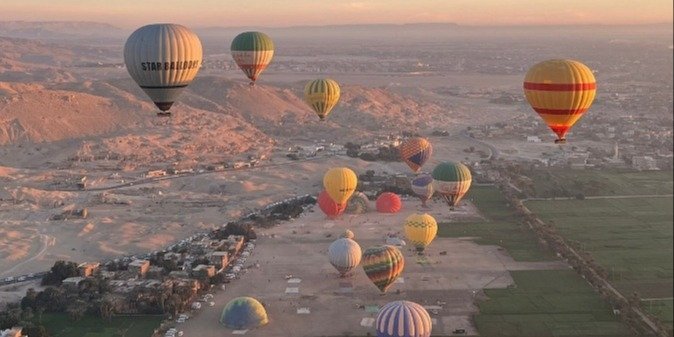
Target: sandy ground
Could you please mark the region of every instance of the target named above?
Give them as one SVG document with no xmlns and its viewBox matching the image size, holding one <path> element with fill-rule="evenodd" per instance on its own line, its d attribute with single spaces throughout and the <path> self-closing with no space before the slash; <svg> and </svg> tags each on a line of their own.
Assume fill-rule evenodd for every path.
<svg viewBox="0 0 674 337">
<path fill-rule="evenodd" d="M 287 166 L 202 174 L 101 191 L 58 191 L 72 187 L 53 184 L 68 177 L 78 177 L 79 170 L 57 170 L 7 169 L 1 192 L 8 201 L 0 201 L 0 217 L 4 220 L 0 231 L 0 276 L 13 276 L 46 270 L 57 260 L 64 259 L 79 262 L 113 259 L 120 255 L 142 253 L 160 249 L 187 236 L 218 226 L 248 211 L 287 197 L 308 193 L 318 193 L 322 187 L 322 175 L 330 167 L 347 165 L 360 174 L 368 170 L 392 173 L 409 173 L 409 168 L 403 163 L 367 162 L 351 158 L 338 156 L 305 162 L 289 162 L 280 149 L 273 158 L 273 163 L 287 163 Z M 435 156 L 426 164 L 429 171 L 438 162 L 455 158 L 477 160 L 479 155 L 464 153 L 464 149 L 474 145 L 478 151 L 483 148 L 457 135 L 450 137 L 434 137 L 430 139 L 435 145 Z M 137 171 L 120 172 L 120 177 L 111 178 L 109 169 L 104 166 L 87 172 L 92 188 L 102 188 L 138 179 L 142 173 Z M 65 210 L 86 207 L 89 211 L 89 218 L 53 221 L 48 218 Z"/>
<path fill-rule="evenodd" d="M 390 301 L 406 299 L 431 307 L 442 301 L 441 307 L 431 311 L 434 322 L 434 334 L 449 334 L 455 329 L 466 329 L 469 335 L 477 333 L 470 317 L 477 312 L 476 297 L 483 296 L 482 289 L 505 288 L 513 283 L 509 270 L 550 269 L 567 268 L 562 262 L 531 263 L 515 261 L 501 249 L 495 246 L 477 245 L 469 238 L 437 238 L 427 249 L 426 258 L 421 258 L 409 249 L 403 249 L 406 263 L 400 282 L 393 285 L 385 295 L 381 295 L 359 266 L 349 277 L 341 278 L 327 260 L 327 249 L 330 243 L 347 228 L 355 232 L 355 239 L 363 248 L 384 243 L 383 234 L 401 231 L 404 218 L 414 212 L 422 210 L 418 201 L 405 201 L 402 211 L 396 214 L 383 214 L 372 212 L 361 215 L 346 215 L 340 220 L 327 220 L 320 211 L 308 213 L 298 219 L 261 232 L 253 254 L 246 262 L 250 267 L 240 278 L 226 285 L 226 291 L 216 291 L 214 308 L 207 306 L 193 313 L 193 317 L 177 327 L 188 336 L 214 337 L 233 334 L 218 322 L 221 310 L 229 300 L 239 296 L 252 296 L 262 301 L 267 307 L 270 322 L 267 326 L 246 332 L 248 336 L 301 337 L 363 335 L 376 332 L 371 323 L 376 316 L 375 308 Z M 439 220 L 454 221 L 475 215 L 473 205 L 465 205 L 451 215 L 443 204 L 435 203 L 429 213 Z M 298 308 L 309 308 L 310 314 L 297 314 Z M 298 294 L 286 294 L 291 288 L 298 288 Z M 285 278 L 289 273 L 294 277 L 290 281 Z M 439 251 L 446 251 L 448 255 L 439 255 Z M 362 305 L 373 310 L 358 309 Z M 257 262 L 261 268 L 253 267 Z"/>
</svg>

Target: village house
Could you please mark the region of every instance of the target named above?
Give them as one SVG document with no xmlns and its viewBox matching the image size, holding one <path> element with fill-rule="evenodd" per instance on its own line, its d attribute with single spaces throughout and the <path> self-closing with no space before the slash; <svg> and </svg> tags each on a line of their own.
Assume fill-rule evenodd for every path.
<svg viewBox="0 0 674 337">
<path fill-rule="evenodd" d="M 78 267 L 79 273 L 81 277 L 88 277 L 92 276 L 97 273 L 100 269 L 100 263 L 98 262 L 85 262 L 78 265 Z"/>
<path fill-rule="evenodd" d="M 136 277 L 143 278 L 148 271 L 150 267 L 150 261 L 146 260 L 135 260 L 128 264 L 128 270 L 132 272 L 138 276 Z"/>
</svg>

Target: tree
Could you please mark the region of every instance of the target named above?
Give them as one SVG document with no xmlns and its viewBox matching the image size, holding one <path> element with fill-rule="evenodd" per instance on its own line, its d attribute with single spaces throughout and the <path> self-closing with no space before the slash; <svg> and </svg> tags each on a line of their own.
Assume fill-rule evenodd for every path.
<svg viewBox="0 0 674 337">
<path fill-rule="evenodd" d="M 37 293 L 34 288 L 29 288 L 26 293 L 26 295 L 22 298 L 21 303 L 21 308 L 24 309 L 29 308 L 29 307 L 34 309 L 35 308 Z"/>
<path fill-rule="evenodd" d="M 99 314 L 102 319 L 109 322 L 111 319 L 114 313 L 114 306 L 112 302 L 112 300 L 106 298 L 101 301 L 99 307 Z"/>
<path fill-rule="evenodd" d="M 57 286 L 61 285 L 63 280 L 70 277 L 74 277 L 79 275 L 78 265 L 73 262 L 69 262 L 60 260 L 55 263 L 51 269 L 42 279 L 42 285 L 52 285 Z"/>
<path fill-rule="evenodd" d="M 24 332 L 27 336 L 34 337 L 49 337 L 49 335 L 46 329 L 43 325 L 39 325 L 29 324 L 23 328 L 23 334 Z"/>
</svg>

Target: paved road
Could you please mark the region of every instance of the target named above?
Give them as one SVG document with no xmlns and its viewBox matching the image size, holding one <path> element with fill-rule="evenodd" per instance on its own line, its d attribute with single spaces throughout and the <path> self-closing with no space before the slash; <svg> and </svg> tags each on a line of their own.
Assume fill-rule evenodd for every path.
<svg viewBox="0 0 674 337">
<path fill-rule="evenodd" d="M 674 194 L 650 194 L 646 195 L 617 195 L 595 196 L 585 196 L 584 199 L 594 200 L 601 199 L 619 199 L 642 198 L 663 198 L 674 197 Z M 522 202 L 531 201 L 545 201 L 568 200 L 574 200 L 578 198 L 574 197 L 562 197 L 540 198 L 535 197 L 533 198 L 528 198 L 522 199 Z"/>
</svg>

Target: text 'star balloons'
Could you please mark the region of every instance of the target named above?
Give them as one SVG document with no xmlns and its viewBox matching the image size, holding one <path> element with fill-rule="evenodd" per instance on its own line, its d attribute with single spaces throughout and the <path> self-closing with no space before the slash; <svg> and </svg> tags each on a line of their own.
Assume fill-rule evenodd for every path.
<svg viewBox="0 0 674 337">
<path fill-rule="evenodd" d="M 331 79 L 318 79 L 309 82 L 305 85 L 304 96 L 305 101 L 315 112 L 321 120 L 325 119 L 340 99 L 340 88 L 337 82 Z"/>
<path fill-rule="evenodd" d="M 335 241 L 329 246 L 328 253 L 329 260 L 342 277 L 359 265 L 362 255 L 361 249 L 357 242 L 349 238 L 340 238 Z"/>
<path fill-rule="evenodd" d="M 202 45 L 197 35 L 189 29 L 183 26 L 175 24 L 153 24 L 141 27 L 132 33 L 126 42 L 124 49 L 124 58 L 126 67 L 130 75 L 162 112 L 158 115 L 170 115 L 168 111 L 180 94 L 194 79 L 202 63 Z"/>
<path fill-rule="evenodd" d="M 255 328 L 266 324 L 269 322 L 265 308 L 259 301 L 251 297 L 239 297 L 231 300 L 224 308 L 220 319 L 220 323 L 231 329 L 242 330 Z"/>
<path fill-rule="evenodd" d="M 454 207 L 468 191 L 472 181 L 472 177 L 469 168 L 461 163 L 448 162 L 444 162 L 437 165 L 433 171 L 432 176 L 434 180 L 435 190 L 437 193 L 444 197 L 447 203 L 450 207 Z"/>
<path fill-rule="evenodd" d="M 319 195 L 317 201 L 319 207 L 326 215 L 330 219 L 335 219 L 341 215 L 344 211 L 346 207 L 346 204 L 337 204 L 329 195 L 326 191 L 322 191 Z"/>
<path fill-rule="evenodd" d="M 556 144 L 565 142 L 565 135 L 590 107 L 596 95 L 596 81 L 592 72 L 586 65 L 574 60 L 564 60 L 556 59 L 539 63 L 530 68 L 525 77 L 523 86 L 525 95 L 532 108 L 539 114 L 548 126 L 558 137 Z"/>
<path fill-rule="evenodd" d="M 404 268 L 404 257 L 398 248 L 388 245 L 370 247 L 363 252 L 362 261 L 363 269 L 368 277 L 377 287 L 381 292 L 385 292 L 390 286 L 399 276 L 402 272 Z"/>
<path fill-rule="evenodd" d="M 432 155 L 432 145 L 428 140 L 419 137 L 415 137 L 407 140 L 401 144 L 399 149 L 402 160 L 408 165 L 413 172 L 418 172 L 421 168 Z"/>
<path fill-rule="evenodd" d="M 426 309 L 422 306 L 416 303 L 408 301 L 396 301 L 385 304 L 379 311 L 375 323 L 377 333 L 377 337 L 430 337 L 432 329 L 432 320 Z"/>
<path fill-rule="evenodd" d="M 323 179 L 324 187 L 327 192 L 334 202 L 343 206 L 354 192 L 357 186 L 357 176 L 351 169 L 344 167 L 331 168 L 326 172 Z"/>
<path fill-rule="evenodd" d="M 419 197 L 422 202 L 422 206 L 426 207 L 426 202 L 431 199 L 434 193 L 433 181 L 434 181 L 432 176 L 427 174 L 421 174 L 411 180 L 411 190 Z"/>
<path fill-rule="evenodd" d="M 418 252 L 423 252 L 427 246 L 431 243 L 436 236 L 438 228 L 436 220 L 431 215 L 423 213 L 425 214 L 413 214 L 406 218 L 404 225 L 404 230 L 407 241 L 414 245 Z"/>
<path fill-rule="evenodd" d="M 236 63 L 251 81 L 253 86 L 259 75 L 267 68 L 273 57 L 274 51 L 274 44 L 271 38 L 262 32 L 252 31 L 241 33 L 235 37 L 231 44 L 231 50 L 232 56 Z"/>
<path fill-rule="evenodd" d="M 376 208 L 378 212 L 383 213 L 395 213 L 399 212 L 402 207 L 402 202 L 400 196 L 394 193 L 390 192 L 384 192 L 377 198 L 376 203 Z"/>
</svg>

